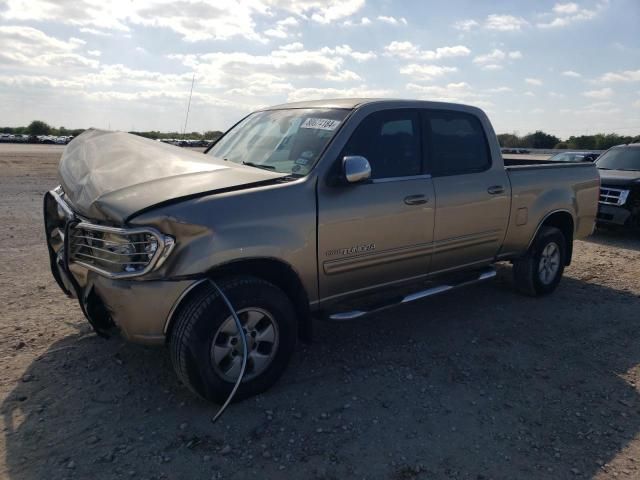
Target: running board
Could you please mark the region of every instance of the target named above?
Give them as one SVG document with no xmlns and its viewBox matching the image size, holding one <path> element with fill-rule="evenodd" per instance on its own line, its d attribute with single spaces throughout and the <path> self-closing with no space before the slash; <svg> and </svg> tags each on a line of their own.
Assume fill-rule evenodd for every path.
<svg viewBox="0 0 640 480">
<path fill-rule="evenodd" d="M 494 278 L 497 274 L 495 269 L 491 268 L 486 270 L 481 271 L 476 278 L 464 281 L 460 283 L 448 285 L 441 285 L 413 293 L 405 296 L 400 299 L 374 308 L 370 310 L 357 310 L 337 313 L 329 315 L 328 319 L 334 321 L 345 321 L 355 319 L 397 306 L 408 303 L 428 297 L 440 294 L 454 289 L 473 284 Z"/>
</svg>

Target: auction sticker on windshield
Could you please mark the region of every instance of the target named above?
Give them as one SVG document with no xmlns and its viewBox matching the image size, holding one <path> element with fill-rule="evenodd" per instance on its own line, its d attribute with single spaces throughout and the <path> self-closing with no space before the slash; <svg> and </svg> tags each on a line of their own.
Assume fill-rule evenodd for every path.
<svg viewBox="0 0 640 480">
<path fill-rule="evenodd" d="M 308 118 L 301 124 L 300 128 L 314 129 L 318 129 L 332 131 L 338 127 L 341 122 L 339 120 L 318 118 Z"/>
</svg>

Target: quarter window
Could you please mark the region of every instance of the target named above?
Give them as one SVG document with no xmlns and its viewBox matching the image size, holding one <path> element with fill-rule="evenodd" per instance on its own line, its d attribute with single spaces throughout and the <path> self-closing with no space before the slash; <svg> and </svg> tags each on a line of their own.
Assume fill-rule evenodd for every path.
<svg viewBox="0 0 640 480">
<path fill-rule="evenodd" d="M 385 110 L 371 114 L 363 120 L 347 143 L 342 156 L 351 155 L 365 156 L 371 165 L 373 179 L 399 177 L 417 175 L 421 174 L 421 166 L 418 112 L 411 110 Z"/>
<path fill-rule="evenodd" d="M 435 176 L 455 175 L 483 171 L 489 168 L 491 164 L 487 140 L 481 124 L 478 118 L 467 113 L 448 111 L 427 111 L 424 117 L 424 144 L 429 158 L 431 173 Z"/>
</svg>

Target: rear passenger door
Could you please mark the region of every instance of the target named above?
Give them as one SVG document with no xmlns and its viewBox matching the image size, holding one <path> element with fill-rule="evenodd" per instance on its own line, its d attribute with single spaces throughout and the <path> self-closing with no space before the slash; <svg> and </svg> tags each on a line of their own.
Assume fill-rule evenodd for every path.
<svg viewBox="0 0 640 480">
<path fill-rule="evenodd" d="M 436 206 L 433 255 L 431 268 L 432 272 L 449 270 L 478 263 L 490 262 L 498 253 L 506 231 L 510 206 L 510 185 L 503 165 L 493 163 L 486 133 L 479 118 L 469 113 L 446 110 L 424 110 L 422 117 L 423 144 L 429 170 L 432 175 L 436 198 Z"/>
</svg>

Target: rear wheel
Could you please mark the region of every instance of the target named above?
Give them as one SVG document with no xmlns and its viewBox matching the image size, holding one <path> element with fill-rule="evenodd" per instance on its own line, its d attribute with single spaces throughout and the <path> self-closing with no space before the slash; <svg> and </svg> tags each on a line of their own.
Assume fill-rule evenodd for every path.
<svg viewBox="0 0 640 480">
<path fill-rule="evenodd" d="M 543 226 L 540 230 L 527 254 L 523 257 L 514 261 L 513 271 L 516 288 L 522 293 L 533 296 L 538 296 L 551 293 L 556 289 L 562 277 L 566 260 L 566 241 L 562 231 L 555 227 Z"/>
<path fill-rule="evenodd" d="M 205 284 L 178 310 L 170 342 L 172 363 L 179 378 L 193 391 L 206 399 L 219 403 L 224 402 L 231 391 L 241 371 L 243 349 L 241 337 L 231 313 L 217 291 L 210 284 Z M 238 315 L 247 339 L 248 359 L 244 377 L 234 399 L 239 400 L 261 393 L 274 384 L 283 373 L 293 353 L 297 336 L 297 322 L 292 304 L 284 292 L 269 282 L 253 277 L 245 276 L 217 281 L 218 286 L 228 298 Z"/>
</svg>

